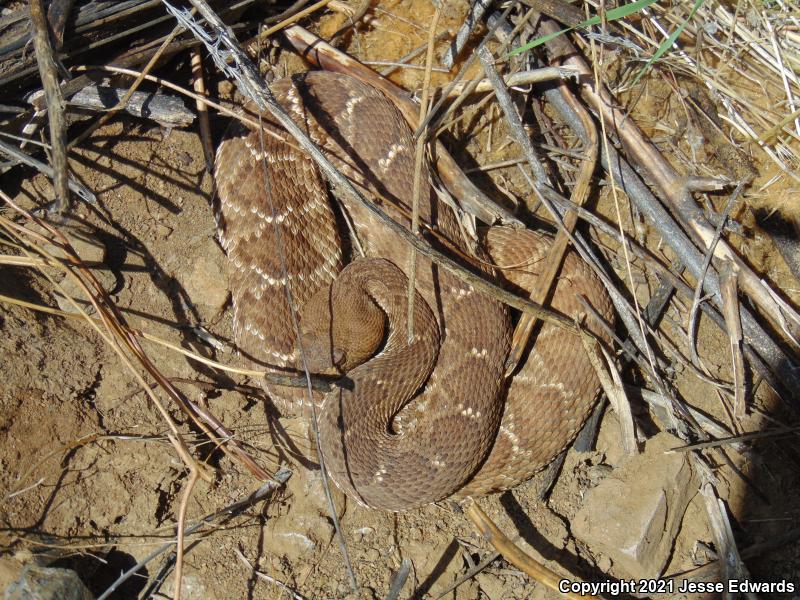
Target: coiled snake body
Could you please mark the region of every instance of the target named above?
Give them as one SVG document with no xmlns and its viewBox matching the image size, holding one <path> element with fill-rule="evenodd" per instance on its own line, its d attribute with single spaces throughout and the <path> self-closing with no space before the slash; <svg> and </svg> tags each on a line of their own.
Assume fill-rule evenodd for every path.
<svg viewBox="0 0 800 600">
<path fill-rule="evenodd" d="M 329 393 L 321 402 L 319 424 L 323 455 L 331 477 L 344 492 L 367 506 L 400 511 L 450 497 L 476 496 L 513 487 L 543 467 L 572 441 L 594 404 L 600 386 L 578 338 L 553 326 L 543 325 L 526 360 L 508 386 L 503 375 L 512 326 L 507 309 L 420 255 L 416 259 L 413 337 L 408 338 L 407 276 L 412 254 L 409 246 L 362 206 L 341 198 L 341 209 L 332 205 L 314 162 L 294 145 L 267 134 L 280 131 L 265 118 L 264 133 L 234 124 L 217 150 L 216 173 L 220 201 L 217 215 L 219 236 L 232 264 L 231 285 L 236 343 L 247 356 L 279 373 L 302 371 L 301 352 L 312 371 L 334 366 L 346 372 L 353 386 Z M 409 227 L 412 208 L 414 145 L 409 128 L 395 107 L 381 93 L 345 75 L 312 72 L 276 82 L 271 89 L 289 114 L 344 174 L 368 191 L 393 219 Z M 503 278 L 519 290 L 531 289 L 551 239 L 542 234 L 497 227 L 487 229 L 482 248 L 469 249 L 453 212 L 426 185 L 418 206 L 426 237 L 433 243 L 516 268 L 502 269 Z M 577 294 L 584 296 L 603 316 L 611 317 L 610 303 L 599 281 L 572 252 L 567 254 L 550 306 L 575 317 L 583 312 Z M 306 391 L 270 387 L 272 398 L 302 404 Z M 356 253 L 346 222 L 367 256 L 344 263 Z M 289 306 L 299 309 L 303 333 L 298 336 Z"/>
</svg>

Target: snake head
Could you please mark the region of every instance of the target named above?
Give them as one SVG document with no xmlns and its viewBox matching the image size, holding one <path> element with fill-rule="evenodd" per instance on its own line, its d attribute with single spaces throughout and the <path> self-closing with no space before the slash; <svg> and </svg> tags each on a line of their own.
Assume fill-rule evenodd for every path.
<svg viewBox="0 0 800 600">
<path fill-rule="evenodd" d="M 333 284 L 322 288 L 307 301 L 300 312 L 300 324 L 302 345 L 309 371 L 320 374 L 344 374 L 371 358 L 384 342 L 386 316 L 367 294 L 350 286 Z"/>
</svg>

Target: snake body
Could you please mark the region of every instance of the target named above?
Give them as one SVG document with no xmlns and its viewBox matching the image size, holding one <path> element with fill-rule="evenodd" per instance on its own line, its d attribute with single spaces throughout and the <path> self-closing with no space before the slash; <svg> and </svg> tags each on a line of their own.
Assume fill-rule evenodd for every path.
<svg viewBox="0 0 800 600">
<path fill-rule="evenodd" d="M 343 197 L 335 208 L 312 160 L 264 116 L 263 132 L 232 124 L 218 150 L 215 167 L 220 201 L 217 213 L 219 236 L 233 267 L 230 281 L 234 310 L 234 337 L 240 349 L 254 361 L 278 373 L 303 371 L 303 357 L 312 371 L 337 365 L 353 384 L 320 398 L 319 428 L 323 455 L 331 478 L 347 494 L 369 507 L 400 511 L 451 497 L 475 496 L 510 488 L 533 475 L 570 443 L 593 407 L 600 386 L 578 338 L 547 324 L 540 329 L 527 359 L 508 386 L 503 373 L 513 324 L 505 307 L 417 254 L 412 336 L 408 332 L 408 273 L 413 255 L 408 245 L 367 210 Z M 378 91 L 349 77 L 333 73 L 312 72 L 276 82 L 270 88 L 284 108 L 341 171 L 370 194 L 394 220 L 409 228 L 412 211 L 414 144 L 410 130 L 397 109 Z M 502 269 L 502 278 L 519 290 L 532 289 L 551 239 L 541 233 L 490 227 L 478 249 L 467 243 L 452 209 L 438 200 L 426 182 L 418 206 L 424 234 L 432 244 L 515 268 Z M 573 253 L 568 253 L 550 303 L 556 310 L 576 317 L 583 313 L 578 293 L 610 320 L 611 307 L 602 285 Z M 270 387 L 270 396 L 289 404 L 303 404 L 306 390 Z M 357 239 L 366 257 L 359 257 L 353 238 Z"/>
</svg>

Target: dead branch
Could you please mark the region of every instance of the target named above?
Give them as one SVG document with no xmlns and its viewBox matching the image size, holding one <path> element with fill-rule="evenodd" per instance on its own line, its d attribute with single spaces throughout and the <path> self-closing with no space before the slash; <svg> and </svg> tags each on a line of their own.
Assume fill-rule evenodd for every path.
<svg viewBox="0 0 800 600">
<path fill-rule="evenodd" d="M 50 40 L 49 28 L 42 0 L 29 0 L 31 23 L 33 30 L 34 45 L 41 79 L 47 101 L 51 149 L 51 161 L 53 166 L 54 210 L 60 217 L 69 207 L 69 182 L 66 142 L 66 123 L 64 117 L 64 102 L 58 82 L 56 60 Z"/>
</svg>

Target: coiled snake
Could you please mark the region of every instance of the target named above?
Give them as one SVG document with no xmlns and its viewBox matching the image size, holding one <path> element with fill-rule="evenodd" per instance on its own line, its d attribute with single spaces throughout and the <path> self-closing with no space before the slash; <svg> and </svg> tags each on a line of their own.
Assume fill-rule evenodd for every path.
<svg viewBox="0 0 800 600">
<path fill-rule="evenodd" d="M 233 267 L 230 279 L 234 310 L 234 335 L 239 348 L 257 362 L 278 373 L 303 371 L 298 339 L 311 372 L 334 368 L 346 373 L 353 385 L 320 397 L 319 426 L 323 454 L 330 476 L 346 494 L 371 507 L 400 511 L 451 497 L 475 496 L 511 488 L 541 469 L 572 441 L 594 405 L 600 387 L 578 337 L 546 324 L 539 330 L 529 356 L 508 385 L 503 373 L 513 325 L 507 309 L 418 254 L 416 262 L 413 334 L 409 339 L 407 317 L 409 246 L 362 207 L 344 199 L 334 207 L 313 161 L 293 144 L 268 134 L 281 132 L 264 117 L 264 132 L 232 124 L 216 155 L 216 176 L 219 194 L 218 233 Z M 341 171 L 369 192 L 393 219 L 409 227 L 412 208 L 414 145 L 409 127 L 394 106 L 379 92 L 349 77 L 325 72 L 313 72 L 276 82 L 270 87 L 284 108 Z M 517 290 L 531 289 L 551 238 L 531 231 L 492 227 L 484 233 L 481 248 L 470 249 L 452 209 L 440 202 L 426 183 L 419 204 L 423 235 L 433 244 L 505 266 L 500 277 Z M 568 252 L 550 303 L 557 311 L 576 317 L 584 312 L 577 295 L 581 295 L 609 320 L 612 312 L 606 293 L 587 265 Z M 272 387 L 269 394 L 288 403 L 302 403 L 306 391 Z M 299 309 L 302 334 L 296 332 L 290 306 Z M 357 238 L 367 258 L 358 257 L 353 235 Z"/>
</svg>

